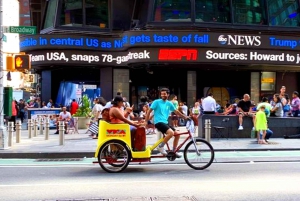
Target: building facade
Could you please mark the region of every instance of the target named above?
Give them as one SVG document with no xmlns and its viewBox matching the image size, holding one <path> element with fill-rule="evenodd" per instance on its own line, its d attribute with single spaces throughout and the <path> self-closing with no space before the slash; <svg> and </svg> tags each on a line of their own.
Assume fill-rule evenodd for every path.
<svg viewBox="0 0 300 201">
<path fill-rule="evenodd" d="M 158 90 L 162 87 L 169 87 L 172 93 L 176 94 L 180 100 L 188 102 L 189 107 L 193 102 L 212 91 L 217 101 L 221 104 L 226 100 L 232 100 L 237 97 L 241 98 L 244 93 L 249 93 L 254 101 L 258 102 L 262 96 L 268 96 L 278 92 L 281 86 L 285 85 L 289 94 L 298 89 L 299 68 L 300 58 L 299 53 L 300 45 L 299 0 L 275 0 L 133 0 L 33 0 L 42 8 L 40 14 L 40 34 L 23 36 L 20 40 L 20 46 L 21 50 L 31 55 L 32 66 L 35 72 L 41 75 L 41 91 L 43 100 L 56 97 L 60 82 L 67 81 L 78 83 L 94 84 L 101 88 L 101 96 L 110 99 L 120 90 L 133 104 L 137 105 L 141 96 L 146 95 L 152 99 L 158 98 Z M 31 17 L 32 24 L 37 23 L 34 16 Z"/>
</svg>

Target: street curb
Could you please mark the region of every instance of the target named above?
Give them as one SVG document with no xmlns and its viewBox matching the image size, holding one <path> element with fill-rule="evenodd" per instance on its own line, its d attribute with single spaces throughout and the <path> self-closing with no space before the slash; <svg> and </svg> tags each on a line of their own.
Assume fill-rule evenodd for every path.
<svg viewBox="0 0 300 201">
<path fill-rule="evenodd" d="M 51 158 L 93 158 L 95 153 L 96 152 L 44 152 L 46 153 L 40 152 L 29 152 L 15 153 L 9 152 L 7 153 L 0 153 L 0 159 L 30 159 Z M 300 151 L 300 148 L 279 148 L 275 149 L 215 149 L 215 152 L 238 152 L 240 151 L 245 152 L 249 152 L 254 151 L 252 152 L 261 151 Z M 157 154 L 159 153 L 156 149 L 151 153 L 153 154 Z"/>
</svg>

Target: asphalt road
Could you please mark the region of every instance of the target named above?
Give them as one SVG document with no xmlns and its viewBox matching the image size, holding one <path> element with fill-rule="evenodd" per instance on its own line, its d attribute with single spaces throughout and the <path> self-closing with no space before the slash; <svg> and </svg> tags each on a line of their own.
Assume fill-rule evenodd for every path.
<svg viewBox="0 0 300 201">
<path fill-rule="evenodd" d="M 139 200 L 161 200 L 165 201 L 182 200 L 215 200 L 219 201 L 226 200 L 250 201 L 255 200 L 286 200 L 300 200 L 300 162 L 277 162 L 223 163 L 214 163 L 208 169 L 200 171 L 193 170 L 184 164 L 174 164 L 162 163 L 139 165 L 130 165 L 123 173 L 107 173 L 100 169 L 99 164 L 91 164 L 91 159 L 81 161 L 65 162 L 37 162 L 33 160 L 0 160 L 0 201 L 56 200 L 128 200 L 132 201 Z"/>
</svg>

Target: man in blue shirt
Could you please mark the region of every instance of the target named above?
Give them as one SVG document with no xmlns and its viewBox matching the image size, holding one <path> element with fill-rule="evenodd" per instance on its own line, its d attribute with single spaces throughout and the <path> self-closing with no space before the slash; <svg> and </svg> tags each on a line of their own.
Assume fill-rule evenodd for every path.
<svg viewBox="0 0 300 201">
<path fill-rule="evenodd" d="M 168 154 L 167 153 L 164 148 L 164 145 L 173 137 L 175 132 L 176 132 L 174 128 L 168 125 L 168 121 L 169 115 L 171 112 L 175 112 L 175 114 L 185 119 L 188 119 L 189 117 L 181 113 L 177 110 L 175 108 L 172 102 L 168 100 L 169 94 L 169 89 L 163 87 L 160 91 L 161 99 L 158 99 L 152 102 L 150 109 L 148 110 L 145 118 L 145 122 L 148 122 L 151 112 L 154 111 L 154 123 L 156 128 L 161 132 L 166 134 L 166 135 L 162 143 L 158 145 L 158 148 L 157 148 L 159 152 L 166 156 Z M 173 143 L 173 151 L 175 151 L 177 147 L 179 140 L 180 136 L 178 135 L 179 136 L 175 136 Z M 177 153 L 176 152 L 176 157 L 180 157 L 182 156 Z"/>
</svg>

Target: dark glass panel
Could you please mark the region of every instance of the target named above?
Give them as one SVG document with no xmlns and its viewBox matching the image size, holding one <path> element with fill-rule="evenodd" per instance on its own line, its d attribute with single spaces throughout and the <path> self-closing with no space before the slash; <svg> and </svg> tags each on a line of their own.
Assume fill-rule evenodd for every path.
<svg viewBox="0 0 300 201">
<path fill-rule="evenodd" d="M 262 25 L 266 24 L 266 6 L 264 2 L 266 1 L 262 0 L 232 0 L 233 10 L 234 19 L 234 23 L 241 24 L 258 24 Z"/>
<path fill-rule="evenodd" d="M 154 11 L 153 21 L 176 22 L 191 22 L 191 4 L 190 0 L 155 0 Z"/>
<path fill-rule="evenodd" d="M 195 5 L 196 17 L 195 21 L 198 22 L 212 22 L 225 23 L 229 23 L 231 22 L 230 11 L 230 1 L 228 0 L 195 0 Z"/>
<path fill-rule="evenodd" d="M 268 0 L 269 25 L 272 26 L 280 26 L 295 27 L 299 26 L 299 1 L 293 0 Z"/>
</svg>

